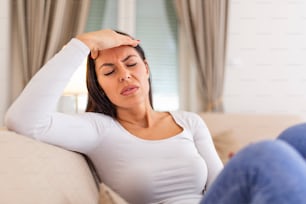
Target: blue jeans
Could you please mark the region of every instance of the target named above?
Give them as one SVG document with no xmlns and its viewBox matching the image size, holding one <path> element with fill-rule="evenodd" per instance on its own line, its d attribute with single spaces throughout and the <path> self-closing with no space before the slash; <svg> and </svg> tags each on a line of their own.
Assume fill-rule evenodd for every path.
<svg viewBox="0 0 306 204">
<path fill-rule="evenodd" d="M 306 204 L 306 164 L 305 160 L 306 150 L 306 124 L 300 126 L 294 126 L 286 130 L 280 135 L 278 140 L 272 141 L 265 141 L 250 145 L 239 152 L 229 161 L 208 191 L 204 196 L 201 204 Z"/>
<path fill-rule="evenodd" d="M 305 160 L 306 158 L 306 123 L 302 123 L 291 127 L 282 132 L 279 136 L 278 139 L 285 141 L 295 148 L 302 156 Z"/>
</svg>

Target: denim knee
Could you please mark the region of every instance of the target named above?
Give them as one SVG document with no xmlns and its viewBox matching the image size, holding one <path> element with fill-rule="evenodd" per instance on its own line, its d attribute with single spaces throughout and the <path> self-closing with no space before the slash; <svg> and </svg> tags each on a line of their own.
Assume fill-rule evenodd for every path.
<svg viewBox="0 0 306 204">
<path fill-rule="evenodd" d="M 291 160 L 287 161 L 286 158 L 288 158 L 288 159 L 292 157 L 298 159 L 298 160 L 302 158 L 303 157 L 298 156 L 298 152 L 290 145 L 282 140 L 265 140 L 267 141 L 263 141 L 252 144 L 248 146 L 239 152 L 238 153 L 238 154 L 231 159 L 236 160 L 242 160 L 247 162 L 246 166 L 250 167 L 253 166 L 259 166 L 265 164 L 270 164 L 273 160 L 273 165 L 280 161 L 280 165 L 290 161 Z M 241 165 L 242 161 L 238 161 Z"/>
<path fill-rule="evenodd" d="M 282 140 L 277 140 L 273 141 L 265 141 L 252 145 L 241 152 L 245 158 L 244 160 L 249 160 L 249 170 L 251 173 L 252 178 L 249 184 L 254 186 L 249 193 L 251 194 L 253 203 L 301 203 L 305 201 L 306 183 L 306 165 L 304 160 L 294 148 Z M 256 169 L 256 176 L 254 176 L 254 169 Z"/>
<path fill-rule="evenodd" d="M 219 204 L 234 203 L 250 203 L 273 204 L 302 203 L 305 201 L 306 183 L 306 165 L 303 158 L 299 155 L 295 149 L 285 142 L 280 140 L 270 140 L 256 143 L 248 146 L 239 152 L 227 163 L 225 167 L 211 187 L 200 204 L 221 203 Z"/>
<path fill-rule="evenodd" d="M 278 139 L 285 141 L 292 146 L 301 154 L 304 159 L 306 159 L 306 123 L 302 123 L 302 124 L 295 125 L 284 130 L 278 137 Z"/>
</svg>

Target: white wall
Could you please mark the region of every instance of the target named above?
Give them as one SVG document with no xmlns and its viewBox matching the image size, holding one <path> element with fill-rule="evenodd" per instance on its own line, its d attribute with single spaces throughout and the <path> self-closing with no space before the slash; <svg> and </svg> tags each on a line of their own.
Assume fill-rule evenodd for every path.
<svg viewBox="0 0 306 204">
<path fill-rule="evenodd" d="M 8 63 L 8 59 L 10 52 L 9 44 L 10 18 L 9 0 L 1 0 L 0 5 L 0 25 L 1 29 L 0 36 L 0 63 L 1 61 L 0 70 L 0 127 L 3 126 L 3 117 L 8 105 L 8 97 L 9 93 L 8 90 L 9 80 L 9 76 L 8 69 L 9 71 Z"/>
<path fill-rule="evenodd" d="M 294 1 L 290 0 L 232 0 L 230 8 L 229 36 L 228 55 L 228 61 L 226 74 L 224 98 L 226 112 L 259 113 L 300 114 L 306 118 L 306 9 L 306 1 L 298 0 Z"/>
</svg>

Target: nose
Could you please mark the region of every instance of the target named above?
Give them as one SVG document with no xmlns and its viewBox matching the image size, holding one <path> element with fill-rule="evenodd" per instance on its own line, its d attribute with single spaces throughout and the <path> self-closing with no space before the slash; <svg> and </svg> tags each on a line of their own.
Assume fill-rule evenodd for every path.
<svg viewBox="0 0 306 204">
<path fill-rule="evenodd" d="M 130 73 L 127 69 L 123 68 L 120 69 L 119 80 L 121 82 L 123 82 L 130 79 L 131 78 L 131 74 Z"/>
</svg>

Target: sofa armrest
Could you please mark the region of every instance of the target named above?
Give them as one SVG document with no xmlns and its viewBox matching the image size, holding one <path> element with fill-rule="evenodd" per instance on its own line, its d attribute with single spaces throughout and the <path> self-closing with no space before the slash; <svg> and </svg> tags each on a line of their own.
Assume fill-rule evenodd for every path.
<svg viewBox="0 0 306 204">
<path fill-rule="evenodd" d="M 2 130 L 0 134 L 0 203 L 21 204 L 19 203 L 28 204 L 79 204 L 94 204 L 98 203 L 98 190 L 96 184 L 89 168 L 83 156 L 77 153 L 69 151 L 28 138 L 10 131 Z"/>
</svg>

